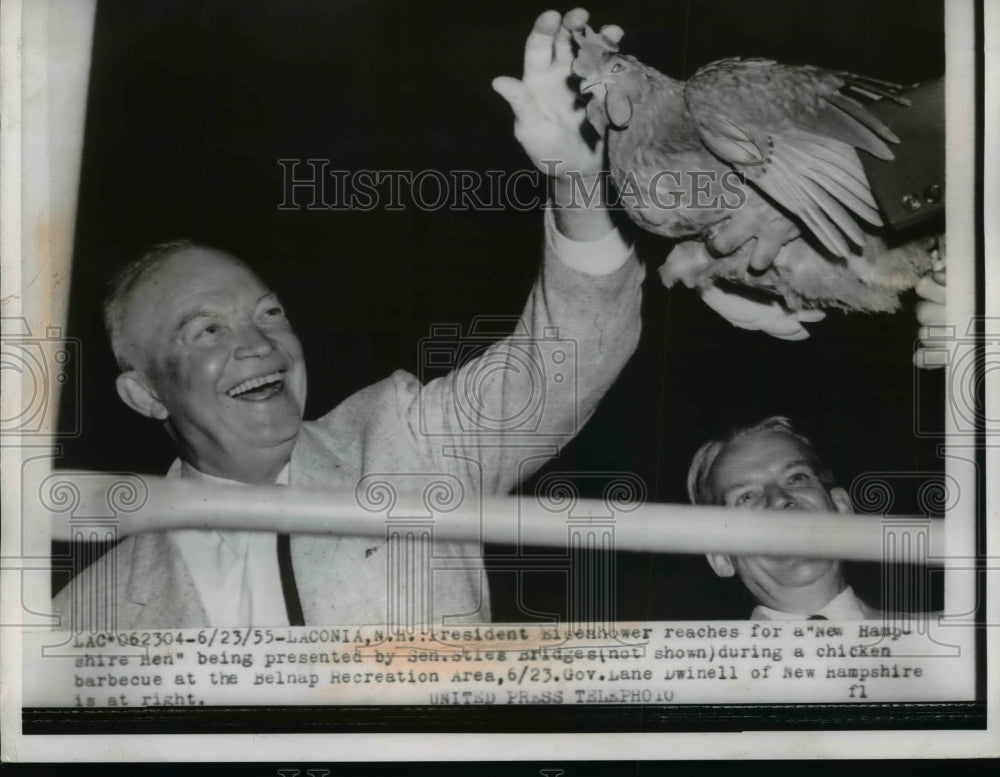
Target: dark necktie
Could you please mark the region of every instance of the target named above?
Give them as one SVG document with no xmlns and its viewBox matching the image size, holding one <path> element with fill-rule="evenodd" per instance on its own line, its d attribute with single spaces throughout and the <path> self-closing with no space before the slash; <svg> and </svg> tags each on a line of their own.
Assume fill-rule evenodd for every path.
<svg viewBox="0 0 1000 777">
<path fill-rule="evenodd" d="M 289 624 L 293 626 L 305 626 L 304 617 L 299 597 L 292 564 L 290 546 L 290 535 L 286 533 L 277 533 L 277 542 L 278 565 Z"/>
</svg>

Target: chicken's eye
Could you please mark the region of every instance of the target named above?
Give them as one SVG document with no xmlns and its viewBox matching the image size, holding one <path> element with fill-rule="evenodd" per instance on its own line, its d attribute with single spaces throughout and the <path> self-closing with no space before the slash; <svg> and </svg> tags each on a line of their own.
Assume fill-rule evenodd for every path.
<svg viewBox="0 0 1000 777">
<path fill-rule="evenodd" d="M 620 62 L 616 62 L 613 66 L 610 73 L 619 73 L 625 71 L 625 65 Z"/>
</svg>

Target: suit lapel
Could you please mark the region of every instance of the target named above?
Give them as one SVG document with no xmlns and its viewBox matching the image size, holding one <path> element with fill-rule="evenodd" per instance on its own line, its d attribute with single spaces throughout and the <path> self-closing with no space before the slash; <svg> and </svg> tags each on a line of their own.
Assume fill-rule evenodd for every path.
<svg viewBox="0 0 1000 777">
<path fill-rule="evenodd" d="M 143 628 L 162 627 L 167 624 L 185 628 L 205 627 L 209 625 L 207 616 L 192 578 L 179 552 L 165 533 L 145 533 L 134 536 L 127 567 L 119 569 L 119 574 L 127 575 L 125 595 L 130 611 L 126 617 L 131 622 L 121 625 L 127 628 Z"/>
<path fill-rule="evenodd" d="M 125 596 L 134 614 L 135 621 L 131 628 L 145 628 L 160 627 L 164 624 L 176 624 L 183 628 L 209 626 L 207 615 L 192 577 L 180 553 L 167 534 L 157 532 L 135 535 L 127 569 L 120 569 L 119 573 L 128 575 Z M 181 478 L 182 461 L 177 457 L 164 477 L 170 479 Z"/>
<path fill-rule="evenodd" d="M 291 537 L 291 559 L 306 624 L 334 622 L 330 611 L 336 609 L 335 600 L 342 600 L 351 594 L 337 586 L 335 578 L 338 552 L 342 543 L 342 537 L 296 534 Z M 289 479 L 291 487 L 348 487 L 348 480 L 354 480 L 343 463 L 343 459 L 330 449 L 335 439 L 331 436 L 318 434 L 313 431 L 314 424 L 305 423 L 300 430 L 298 439 L 292 453 Z"/>
</svg>

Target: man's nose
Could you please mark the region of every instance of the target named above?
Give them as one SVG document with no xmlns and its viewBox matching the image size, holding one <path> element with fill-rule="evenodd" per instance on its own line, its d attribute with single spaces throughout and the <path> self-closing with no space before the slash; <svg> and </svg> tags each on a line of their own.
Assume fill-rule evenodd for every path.
<svg viewBox="0 0 1000 777">
<path fill-rule="evenodd" d="M 249 358 L 266 356 L 274 349 L 274 345 L 270 338 L 255 325 L 251 323 L 241 328 L 239 335 L 239 341 L 235 352 L 236 358 Z"/>
<path fill-rule="evenodd" d="M 767 509 L 781 510 L 784 509 L 791 509 L 795 507 L 795 500 L 779 485 L 775 484 L 771 484 L 765 488 L 766 503 Z"/>
</svg>

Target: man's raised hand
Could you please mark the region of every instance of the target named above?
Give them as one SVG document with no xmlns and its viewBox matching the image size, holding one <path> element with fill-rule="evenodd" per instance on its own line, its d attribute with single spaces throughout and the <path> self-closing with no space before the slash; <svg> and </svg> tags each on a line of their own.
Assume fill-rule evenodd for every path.
<svg viewBox="0 0 1000 777">
<path fill-rule="evenodd" d="M 492 83 L 493 87 L 510 104 L 515 116 L 514 134 L 535 166 L 546 174 L 562 177 L 571 172 L 576 172 L 587 178 L 597 175 L 603 167 L 603 142 L 592 133 L 585 136 L 585 114 L 583 104 L 571 81 L 571 67 L 574 56 L 572 38 L 573 31 L 581 32 L 589 19 L 588 11 L 577 7 L 562 16 L 556 11 L 546 11 L 537 18 L 525 44 L 523 76 L 521 80 L 506 76 L 497 77 Z M 610 25 L 602 28 L 601 33 L 610 40 L 617 41 L 624 35 L 618 26 Z"/>
</svg>

